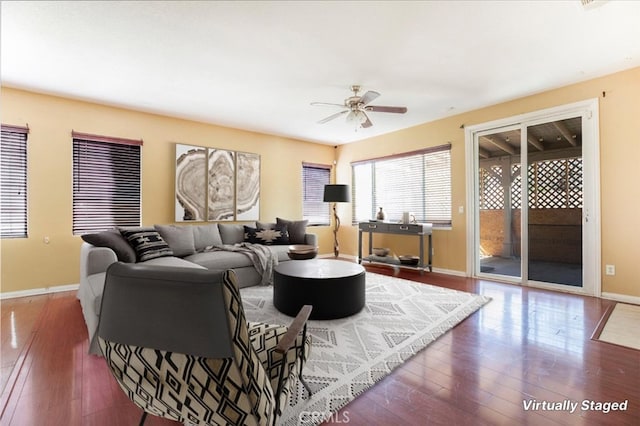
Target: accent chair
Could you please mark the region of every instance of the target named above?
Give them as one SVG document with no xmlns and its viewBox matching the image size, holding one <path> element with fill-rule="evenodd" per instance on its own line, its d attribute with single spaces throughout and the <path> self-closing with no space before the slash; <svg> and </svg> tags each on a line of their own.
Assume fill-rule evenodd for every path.
<svg viewBox="0 0 640 426">
<path fill-rule="evenodd" d="M 144 411 L 140 423 L 150 414 L 189 424 L 208 425 L 274 425 L 298 379 L 302 380 L 301 372 L 311 347 L 311 338 L 306 333 L 306 322 L 311 312 L 311 306 L 304 306 L 290 327 L 246 322 L 234 271 L 213 271 L 191 268 L 118 263 L 110 266 L 107 271 L 97 335 L 100 347 L 111 371 L 121 388 L 134 403 Z M 309 393 L 308 385 L 302 382 Z"/>
</svg>

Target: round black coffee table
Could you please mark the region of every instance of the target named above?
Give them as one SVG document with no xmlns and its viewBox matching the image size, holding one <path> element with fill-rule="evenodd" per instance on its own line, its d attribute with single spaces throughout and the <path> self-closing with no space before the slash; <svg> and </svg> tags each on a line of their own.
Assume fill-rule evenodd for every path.
<svg viewBox="0 0 640 426">
<path fill-rule="evenodd" d="M 294 260 L 281 263 L 274 268 L 274 306 L 281 312 L 294 317 L 303 305 L 307 304 L 313 306 L 310 319 L 334 319 L 348 316 L 358 313 L 365 305 L 365 270 L 360 264 L 330 259 L 313 259 L 311 260 Z"/>
</svg>

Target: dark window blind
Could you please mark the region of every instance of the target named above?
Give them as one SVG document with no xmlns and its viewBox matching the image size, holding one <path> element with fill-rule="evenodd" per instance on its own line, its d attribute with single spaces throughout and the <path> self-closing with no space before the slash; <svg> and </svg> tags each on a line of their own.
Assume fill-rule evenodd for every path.
<svg viewBox="0 0 640 426">
<path fill-rule="evenodd" d="M 109 229 L 118 226 L 139 226 L 141 218 L 141 163 L 140 158 L 142 142 L 81 134 L 74 133 L 73 142 L 73 234 L 77 235 Z"/>
<path fill-rule="evenodd" d="M 324 186 L 330 183 L 330 166 L 310 164 L 304 163 L 302 170 L 303 202 L 303 218 L 309 221 L 309 225 L 330 225 L 330 208 L 329 203 L 323 202 Z"/>
<path fill-rule="evenodd" d="M 443 226 L 451 226 L 451 179 L 450 144 L 420 151 L 352 163 L 352 209 L 354 223 L 375 218 L 379 207 L 383 208 L 386 220 L 396 222 L 401 221 L 403 212 L 413 212 L 418 222 L 427 222 Z"/>
<path fill-rule="evenodd" d="M 0 163 L 0 238 L 27 238 L 27 140 L 28 128 L 2 125 L 1 130 Z"/>
</svg>

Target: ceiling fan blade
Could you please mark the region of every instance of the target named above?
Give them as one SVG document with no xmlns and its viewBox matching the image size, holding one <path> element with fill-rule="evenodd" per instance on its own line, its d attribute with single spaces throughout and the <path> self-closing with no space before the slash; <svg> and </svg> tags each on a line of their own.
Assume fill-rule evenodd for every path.
<svg viewBox="0 0 640 426">
<path fill-rule="evenodd" d="M 381 106 L 368 106 L 364 109 L 367 111 L 378 112 L 395 113 L 399 113 L 403 114 L 407 112 L 407 108 L 405 107 L 382 106 Z"/>
<path fill-rule="evenodd" d="M 373 91 L 368 91 L 360 98 L 359 103 L 363 104 L 363 106 L 368 104 L 380 96 L 380 93 Z"/>
<path fill-rule="evenodd" d="M 349 112 L 349 110 L 345 110 L 331 115 L 317 122 L 319 124 L 323 124 L 328 122 L 348 112 Z"/>
<path fill-rule="evenodd" d="M 369 118 L 364 112 L 365 111 L 361 111 L 361 112 L 366 118 L 366 120 L 365 121 L 361 123 L 361 127 L 364 128 L 368 128 L 372 126 L 373 125 Z"/>
<path fill-rule="evenodd" d="M 311 102 L 310 105 L 315 106 L 332 106 L 345 107 L 345 105 L 343 104 L 332 103 L 318 102 Z"/>
</svg>

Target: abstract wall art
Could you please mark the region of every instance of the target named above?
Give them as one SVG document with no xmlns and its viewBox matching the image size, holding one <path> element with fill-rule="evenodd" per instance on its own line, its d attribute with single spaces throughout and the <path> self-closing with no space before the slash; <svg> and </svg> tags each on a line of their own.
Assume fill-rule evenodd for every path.
<svg viewBox="0 0 640 426">
<path fill-rule="evenodd" d="M 175 205 L 175 222 L 190 221 L 233 221 L 258 220 L 260 204 L 260 155 L 256 154 L 181 144 L 176 144 Z"/>
<path fill-rule="evenodd" d="M 208 158 L 208 220 L 213 221 L 234 220 L 235 169 L 235 153 L 231 151 L 216 149 L 209 149 Z"/>
<path fill-rule="evenodd" d="M 202 221 L 206 219 L 206 202 L 207 198 L 206 189 L 206 172 L 207 148 L 180 144 L 176 144 L 175 205 L 175 222 L 188 221 Z"/>
<path fill-rule="evenodd" d="M 236 165 L 236 220 L 259 220 L 260 176 L 260 156 L 256 154 L 240 152 L 238 151 Z"/>
</svg>

